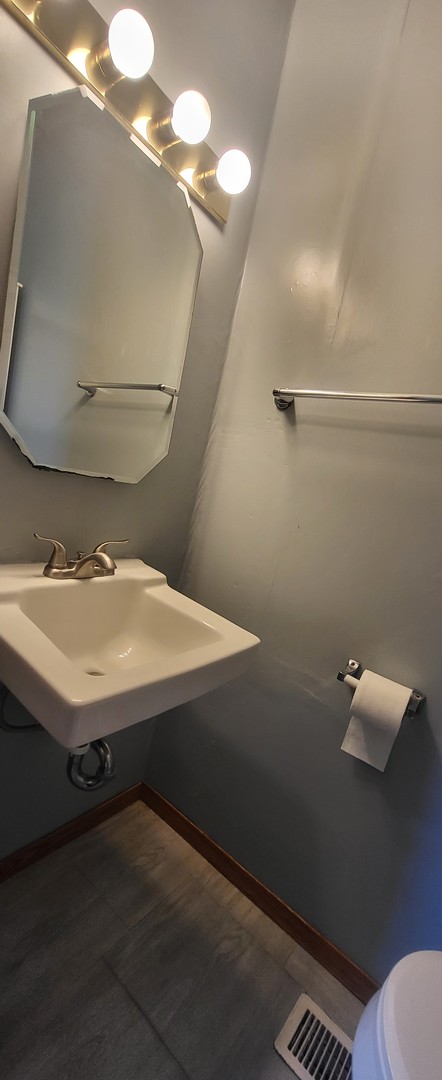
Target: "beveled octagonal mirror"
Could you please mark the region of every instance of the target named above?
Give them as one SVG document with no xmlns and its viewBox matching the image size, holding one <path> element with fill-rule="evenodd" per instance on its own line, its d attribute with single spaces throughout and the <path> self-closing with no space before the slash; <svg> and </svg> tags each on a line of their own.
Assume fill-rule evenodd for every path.
<svg viewBox="0 0 442 1080">
<path fill-rule="evenodd" d="M 84 87 L 30 101 L 0 358 L 0 421 L 28 458 L 39 466 L 136 483 L 168 453 L 202 255 L 202 251 L 186 192 L 175 181 Z"/>
</svg>

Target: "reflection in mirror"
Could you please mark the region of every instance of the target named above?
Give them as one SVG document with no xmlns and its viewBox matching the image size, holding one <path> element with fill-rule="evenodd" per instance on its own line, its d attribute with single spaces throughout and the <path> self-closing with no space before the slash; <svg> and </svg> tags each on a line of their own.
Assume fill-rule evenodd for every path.
<svg viewBox="0 0 442 1080">
<path fill-rule="evenodd" d="M 173 180 L 84 88 L 30 101 L 0 360 L 0 421 L 34 465 L 136 483 L 168 453 L 202 254 L 188 199 Z"/>
</svg>

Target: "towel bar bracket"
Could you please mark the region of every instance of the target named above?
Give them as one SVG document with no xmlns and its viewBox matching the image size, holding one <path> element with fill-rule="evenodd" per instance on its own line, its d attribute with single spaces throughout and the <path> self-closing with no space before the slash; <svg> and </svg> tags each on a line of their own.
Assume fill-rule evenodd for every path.
<svg viewBox="0 0 442 1080">
<path fill-rule="evenodd" d="M 274 396 L 274 401 L 276 406 L 278 410 L 283 411 L 294 405 L 294 395 L 284 395 L 282 392 L 274 390 L 273 392 Z"/>
</svg>

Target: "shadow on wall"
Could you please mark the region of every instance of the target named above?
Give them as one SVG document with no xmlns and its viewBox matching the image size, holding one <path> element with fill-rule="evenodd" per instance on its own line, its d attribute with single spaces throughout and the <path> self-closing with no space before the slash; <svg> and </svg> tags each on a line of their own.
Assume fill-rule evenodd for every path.
<svg viewBox="0 0 442 1080">
<path fill-rule="evenodd" d="M 438 752 L 425 714 L 404 724 L 385 775 L 339 751 L 346 726 L 322 701 L 307 699 L 277 662 L 260 659 L 254 667 L 254 684 L 243 678 L 177 710 L 170 711 L 156 722 L 149 753 L 146 779 L 245 867 L 380 982 L 393 962 L 405 953 L 423 947 L 442 948 L 442 933 L 439 914 L 442 885 L 442 829 L 436 829 L 442 817 L 442 778 Z M 423 903 L 415 871 L 423 864 L 435 887 Z"/>
<path fill-rule="evenodd" d="M 157 720 L 149 752 L 146 781 L 163 793 L 168 799 L 244 866 L 283 897 L 283 884 L 298 878 L 307 878 L 314 893 L 320 896 L 320 883 L 315 870 L 317 863 L 314 834 L 305 808 L 294 791 L 288 792 L 261 763 L 263 744 L 259 729 L 255 727 L 254 690 L 244 678 L 228 684 L 201 699 L 165 714 Z M 299 832 L 303 835 L 305 857 L 296 852 L 296 837 Z M 236 699 L 232 710 L 232 693 Z M 282 887 L 274 887 L 275 881 Z"/>
<path fill-rule="evenodd" d="M 116 779 L 98 790 L 85 792 L 78 790 L 69 782 L 66 772 L 68 750 L 55 741 L 46 731 L 34 730 L 12 733 L 0 729 L 0 785 L 2 813 L 0 819 L 0 859 L 7 856 L 137 783 L 142 779 L 152 728 L 152 720 L 147 720 L 128 729 L 113 734 L 110 740 L 115 756 L 117 772 Z M 8 695 L 5 705 L 5 718 L 13 725 L 33 723 L 34 719 L 12 695 Z M 85 771 L 96 771 L 96 756 L 91 754 L 91 763 L 86 759 Z"/>
<path fill-rule="evenodd" d="M 384 978 L 390 969 L 405 953 L 423 949 L 442 949 L 442 766 L 439 749 L 433 736 L 425 708 L 419 716 L 404 722 L 392 755 L 385 794 L 385 802 L 393 823 L 398 851 L 402 853 L 394 890 L 392 889 L 377 944 L 376 961 Z"/>
</svg>

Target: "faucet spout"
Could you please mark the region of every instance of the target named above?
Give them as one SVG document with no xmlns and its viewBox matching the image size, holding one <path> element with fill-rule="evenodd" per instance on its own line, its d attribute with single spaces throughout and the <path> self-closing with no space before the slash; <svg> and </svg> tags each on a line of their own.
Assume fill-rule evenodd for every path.
<svg viewBox="0 0 442 1080">
<path fill-rule="evenodd" d="M 115 575 L 116 563 L 108 553 L 98 551 L 90 554 L 87 554 L 76 560 L 72 568 L 72 578 L 85 578 Z"/>
</svg>

